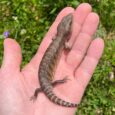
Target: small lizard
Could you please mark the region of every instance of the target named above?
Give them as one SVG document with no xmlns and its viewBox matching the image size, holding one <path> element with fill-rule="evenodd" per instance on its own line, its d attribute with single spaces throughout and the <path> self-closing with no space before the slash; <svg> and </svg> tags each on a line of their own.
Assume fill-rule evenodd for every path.
<svg viewBox="0 0 115 115">
<path fill-rule="evenodd" d="M 73 17 L 71 13 L 69 14 L 62 19 L 62 20 L 59 24 L 57 28 L 57 33 L 55 39 L 54 38 L 51 44 L 50 44 L 45 53 L 41 61 L 39 68 L 39 73 L 38 71 L 39 76 L 39 80 L 40 84 L 41 87 L 36 89 L 34 94 L 35 95 L 31 97 L 31 100 L 35 100 L 36 99 L 39 92 L 43 92 L 47 97 L 49 100 L 58 105 L 64 106 L 67 107 L 75 107 L 78 105 L 73 103 L 67 102 L 57 97 L 53 92 L 53 87 L 59 84 L 62 84 L 66 82 L 67 80 L 66 76 L 65 78 L 61 80 L 57 80 L 53 82 L 52 83 L 53 79 L 55 70 L 55 68 L 59 59 L 60 55 L 62 52 L 65 46 L 65 45 L 70 37 L 71 33 L 71 29 L 72 21 Z"/>
</svg>

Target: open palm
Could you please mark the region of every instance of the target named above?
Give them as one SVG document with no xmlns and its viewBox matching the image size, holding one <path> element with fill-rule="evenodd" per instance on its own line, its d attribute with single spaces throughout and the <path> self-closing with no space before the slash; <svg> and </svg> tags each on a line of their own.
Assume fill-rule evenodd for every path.
<svg viewBox="0 0 115 115">
<path fill-rule="evenodd" d="M 92 12 L 91 10 L 91 6 L 88 4 L 84 3 L 80 5 L 79 5 L 77 9 L 75 10 L 70 7 L 64 8 L 58 16 L 43 40 L 36 54 L 28 64 L 20 71 L 21 57 L 21 51 L 20 47 L 16 41 L 14 40 L 9 38 L 4 41 L 4 58 L 3 63 L 0 70 L 0 114 L 3 115 L 54 115 L 54 113 L 58 115 L 73 115 L 74 113 L 76 108 L 68 108 L 56 105 L 49 101 L 46 96 L 42 93 L 39 94 L 37 99 L 34 103 L 30 101 L 30 97 L 33 95 L 36 88 L 39 87 L 38 74 L 39 65 L 43 55 L 45 51 L 49 45 L 52 41 L 52 39 L 55 35 L 57 30 L 56 29 L 57 26 L 63 17 L 72 12 L 74 17 L 73 21 L 72 34 L 69 44 L 73 47 L 72 48 L 67 54 L 63 53 L 60 60 L 55 74 L 54 81 L 56 80 L 63 79 L 67 75 L 69 79 L 66 83 L 56 86 L 54 89 L 55 94 L 62 99 L 71 102 L 76 103 L 80 103 L 80 101 L 83 95 L 85 89 L 91 77 L 100 58 L 103 51 L 104 44 L 102 39 L 98 38 L 93 40 L 92 37 L 95 32 L 99 22 L 99 19 L 97 14 Z"/>
</svg>

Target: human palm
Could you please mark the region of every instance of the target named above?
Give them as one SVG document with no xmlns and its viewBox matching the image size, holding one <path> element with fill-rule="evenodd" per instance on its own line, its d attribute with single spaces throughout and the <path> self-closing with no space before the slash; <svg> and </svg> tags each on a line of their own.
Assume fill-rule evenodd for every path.
<svg viewBox="0 0 115 115">
<path fill-rule="evenodd" d="M 75 111 L 76 108 L 70 108 L 59 106 L 50 102 L 46 96 L 42 93 L 39 93 L 36 101 L 33 104 L 33 101 L 30 101 L 30 97 L 33 95 L 36 88 L 39 87 L 38 75 L 39 65 L 43 55 L 48 46 L 51 42 L 56 33 L 56 28 L 59 23 L 63 17 L 72 12 L 74 17 L 73 21 L 72 34 L 70 41 L 69 39 L 69 45 L 73 46 L 72 47 L 71 49 L 67 54 L 63 53 L 61 56 L 59 63 L 57 67 L 54 79 L 54 81 L 57 80 L 62 79 L 67 76 L 69 80 L 68 79 L 66 83 L 56 86 L 54 89 L 55 94 L 60 98 L 67 101 L 75 103 L 80 103 L 80 101 L 83 95 L 85 89 L 90 79 L 99 60 L 101 56 L 103 49 L 104 45 L 102 39 L 98 38 L 94 40 L 93 41 L 92 37 L 96 30 L 99 20 L 98 15 L 92 12 L 91 11 L 91 6 L 85 3 L 81 4 L 75 11 L 73 8 L 68 7 L 62 10 L 60 14 L 58 16 L 43 40 L 36 54 L 28 64 L 21 70 L 20 71 L 21 57 L 22 59 L 20 46 L 18 44 L 15 40 L 9 38 L 4 41 L 4 58 L 3 63 L 0 70 L 0 111 L 1 115 L 54 115 L 54 113 L 58 115 L 73 115 Z"/>
</svg>

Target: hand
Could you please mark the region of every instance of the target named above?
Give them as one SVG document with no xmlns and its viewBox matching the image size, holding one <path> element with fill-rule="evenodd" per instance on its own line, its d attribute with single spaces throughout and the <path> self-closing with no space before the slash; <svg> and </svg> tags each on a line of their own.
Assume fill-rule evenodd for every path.
<svg viewBox="0 0 115 115">
<path fill-rule="evenodd" d="M 33 95 L 36 88 L 39 87 L 38 74 L 39 65 L 43 55 L 45 51 L 49 45 L 51 43 L 52 39 L 56 33 L 56 30 L 57 26 L 63 17 L 70 13 L 73 13 L 74 17 L 73 24 L 72 36 L 69 42 L 69 43 L 72 47 L 72 48 L 68 54 L 62 54 L 61 58 L 56 71 L 54 80 L 65 78 L 63 77 L 68 76 L 70 80 L 67 81 L 67 83 L 60 85 L 56 86 L 54 89 L 55 94 L 59 97 L 70 102 L 76 103 L 80 103 L 82 97 L 85 89 L 92 75 L 101 56 L 103 51 L 104 45 L 103 40 L 99 38 L 95 39 L 92 39 L 97 27 L 99 22 L 99 18 L 97 14 L 91 11 L 91 6 L 88 4 L 84 3 L 80 5 L 79 5 L 77 9 L 74 10 L 73 8 L 69 7 L 66 8 L 61 11 L 53 24 L 43 40 L 36 54 L 28 64 L 21 70 L 20 71 L 21 57 L 22 59 L 20 46 L 18 44 L 15 40 L 9 38 L 4 41 L 4 56 L 3 63 L 0 70 L 0 114 L 3 115 L 59 115 L 73 115 L 76 109 L 77 108 L 68 108 L 56 105 L 49 101 L 46 96 L 42 93 L 39 94 L 37 99 L 34 103 L 30 101 L 30 97 Z"/>
</svg>

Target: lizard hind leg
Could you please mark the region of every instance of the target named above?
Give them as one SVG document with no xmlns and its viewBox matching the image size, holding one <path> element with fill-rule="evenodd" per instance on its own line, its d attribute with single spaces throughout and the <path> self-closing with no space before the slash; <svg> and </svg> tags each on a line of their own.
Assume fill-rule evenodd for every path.
<svg viewBox="0 0 115 115">
<path fill-rule="evenodd" d="M 42 89 L 40 88 L 36 88 L 36 89 L 33 96 L 29 98 L 31 99 L 30 100 L 34 101 L 33 102 L 37 99 L 38 93 L 42 92 Z"/>
<path fill-rule="evenodd" d="M 71 80 L 67 78 L 69 77 L 64 77 L 63 79 L 54 81 L 52 84 L 53 87 L 54 85 L 54 87 L 61 84 L 65 83 L 69 80 Z"/>
</svg>

